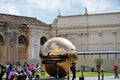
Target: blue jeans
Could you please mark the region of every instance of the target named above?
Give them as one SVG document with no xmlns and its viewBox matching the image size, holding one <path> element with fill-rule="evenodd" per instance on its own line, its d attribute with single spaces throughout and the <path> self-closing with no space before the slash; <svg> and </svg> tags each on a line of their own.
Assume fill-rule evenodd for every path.
<svg viewBox="0 0 120 80">
<path fill-rule="evenodd" d="M 116 78 L 118 78 L 118 70 L 114 70 L 115 79 Z"/>
<path fill-rule="evenodd" d="M 39 75 L 36 75 L 35 80 L 39 80 L 40 76 L 39 78 Z"/>
</svg>

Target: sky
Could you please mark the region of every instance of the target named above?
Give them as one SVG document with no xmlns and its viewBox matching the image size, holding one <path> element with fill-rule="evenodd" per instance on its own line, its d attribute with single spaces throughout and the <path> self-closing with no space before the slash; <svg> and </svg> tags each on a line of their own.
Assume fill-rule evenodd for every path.
<svg viewBox="0 0 120 80">
<path fill-rule="evenodd" d="M 57 19 L 57 17 L 59 13 L 64 16 L 71 15 L 75 15 L 84 14 L 85 12 L 85 8 L 87 8 L 88 13 L 93 13 L 110 12 L 120 12 L 120 0 L 0 0 L 0 13 L 7 14 L 23 16 L 38 18 L 37 19 L 48 24 L 51 24 L 56 17 Z"/>
</svg>

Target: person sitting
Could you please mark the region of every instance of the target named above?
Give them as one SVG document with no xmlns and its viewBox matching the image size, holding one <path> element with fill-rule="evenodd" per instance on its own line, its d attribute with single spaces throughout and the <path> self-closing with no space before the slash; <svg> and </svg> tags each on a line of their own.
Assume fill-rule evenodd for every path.
<svg viewBox="0 0 120 80">
<path fill-rule="evenodd" d="M 13 66 L 12 67 L 12 68 L 8 75 L 8 80 L 13 80 L 14 76 L 18 76 L 19 75 L 15 70 Z"/>
</svg>

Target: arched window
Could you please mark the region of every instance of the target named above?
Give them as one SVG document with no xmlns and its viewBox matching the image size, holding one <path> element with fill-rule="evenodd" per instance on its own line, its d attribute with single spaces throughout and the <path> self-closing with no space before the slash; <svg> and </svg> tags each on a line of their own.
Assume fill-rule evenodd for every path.
<svg viewBox="0 0 120 80">
<path fill-rule="evenodd" d="M 27 41 L 25 36 L 24 35 L 20 35 L 22 36 L 19 36 L 18 40 L 19 44 L 27 44 Z"/>
<path fill-rule="evenodd" d="M 43 36 L 42 38 L 41 36 L 40 43 L 42 46 L 47 40 L 47 38 Z"/>
<path fill-rule="evenodd" d="M 4 44 L 4 41 L 2 36 L 0 34 L 0 44 Z"/>
</svg>

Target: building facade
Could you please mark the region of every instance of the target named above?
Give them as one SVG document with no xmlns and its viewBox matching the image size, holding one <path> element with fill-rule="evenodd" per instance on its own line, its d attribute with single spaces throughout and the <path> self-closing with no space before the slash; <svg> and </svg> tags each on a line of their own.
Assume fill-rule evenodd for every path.
<svg viewBox="0 0 120 80">
<path fill-rule="evenodd" d="M 48 38 L 49 40 L 49 28 L 50 28 L 47 24 L 40 21 L 35 18 L 20 16 L 11 15 L 7 14 L 0 14 L 0 62 L 4 62 L 2 63 L 9 62 L 16 62 L 20 60 L 25 60 L 40 59 L 39 56 L 39 52 L 41 45 L 43 45 L 45 41 L 47 41 Z"/>
<path fill-rule="evenodd" d="M 120 35 L 119 37 L 120 33 L 120 12 L 115 12 L 117 13 L 107 13 L 91 14 L 76 15 L 68 16 L 58 16 L 57 21 L 57 26 L 53 28 L 57 28 L 57 35 L 64 37 L 68 39 L 76 46 L 77 50 L 120 50 Z"/>
<path fill-rule="evenodd" d="M 54 19 L 53 23 L 50 25 L 40 21 L 35 18 L 20 16 L 11 15 L 5 14 L 0 14 L 0 62 L 12 61 L 27 60 L 39 60 L 39 53 L 40 49 L 45 42 L 49 39 L 56 36 L 61 37 L 67 38 L 69 40 L 75 45 L 77 51 L 81 51 L 78 54 L 78 59 L 77 63 L 79 63 L 79 65 L 77 65 L 77 68 L 80 69 L 81 65 L 92 67 L 94 67 L 95 66 L 94 61 L 95 58 L 100 58 L 98 57 L 105 59 L 105 63 L 103 64 L 108 64 L 107 66 L 103 65 L 106 70 L 108 65 L 110 66 L 109 71 L 112 67 L 113 62 L 116 61 L 120 63 L 119 59 L 120 59 L 120 12 L 112 12 L 110 13 L 103 13 L 89 14 L 87 13 L 79 15 L 70 15 L 66 16 L 58 15 L 56 19 Z M 97 55 L 94 51 L 101 51 Z M 111 53 L 109 52 L 114 51 L 116 51 L 115 52 Z M 116 53 L 117 51 L 117 60 L 116 57 Z M 90 53 L 86 54 L 86 51 Z M 99 55 L 100 53 L 105 55 Z M 110 63 L 107 59 L 109 59 Z M 93 51 L 92 53 L 89 52 Z M 104 52 L 108 51 L 107 52 L 107 53 Z M 83 52 L 85 53 L 80 53 Z"/>
<path fill-rule="evenodd" d="M 81 68 L 81 66 L 92 68 L 95 68 L 95 64 L 94 59 L 99 58 L 100 58 L 104 59 L 103 68 L 107 71 L 112 71 L 113 65 L 114 62 L 118 62 L 120 64 L 120 28 L 120 12 L 112 12 L 110 13 L 103 13 L 89 14 L 87 13 L 79 15 L 73 15 L 63 16 L 59 15 L 54 21 L 52 27 L 53 25 L 52 29 L 57 31 L 56 32 L 57 36 L 59 36 L 64 37 L 68 39 L 75 45 L 78 52 L 78 54 L 77 69 L 80 70 Z"/>
</svg>

